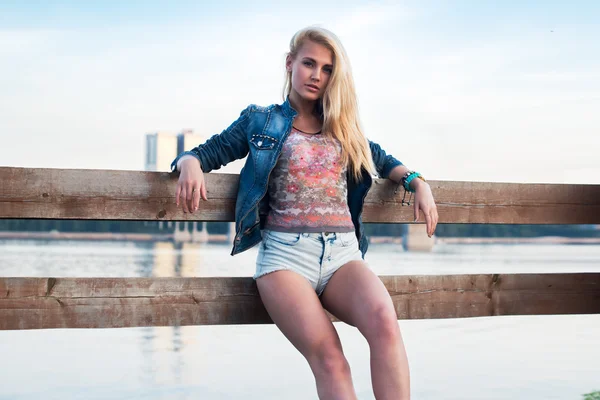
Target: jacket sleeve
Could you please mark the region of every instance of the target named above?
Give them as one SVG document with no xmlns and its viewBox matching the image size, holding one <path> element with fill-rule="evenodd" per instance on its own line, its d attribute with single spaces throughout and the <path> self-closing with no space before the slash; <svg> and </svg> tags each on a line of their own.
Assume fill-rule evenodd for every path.
<svg viewBox="0 0 600 400">
<path fill-rule="evenodd" d="M 228 163 L 246 156 L 249 151 L 249 147 L 246 134 L 249 124 L 252 106 L 249 106 L 242 111 L 238 119 L 227 128 L 219 134 L 215 134 L 204 143 L 196 147 L 189 151 L 185 151 L 179 154 L 171 164 L 171 171 L 177 169 L 177 163 L 182 156 L 190 155 L 200 160 L 201 166 L 203 172 L 209 172 L 213 170 L 217 170 Z"/>
<path fill-rule="evenodd" d="M 399 165 L 403 165 L 402 163 L 391 155 L 387 154 L 381 147 L 380 145 L 376 143 L 369 140 L 369 144 L 371 152 L 374 165 L 378 174 L 380 178 L 388 178 L 390 173 L 392 169 Z"/>
</svg>

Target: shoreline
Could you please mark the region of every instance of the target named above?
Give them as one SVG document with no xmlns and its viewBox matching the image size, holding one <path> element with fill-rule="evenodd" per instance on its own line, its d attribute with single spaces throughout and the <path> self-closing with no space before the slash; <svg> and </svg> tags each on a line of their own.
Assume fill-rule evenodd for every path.
<svg viewBox="0 0 600 400">
<path fill-rule="evenodd" d="M 542 237 L 506 237 L 484 238 L 459 237 L 453 238 L 437 238 L 436 243 L 451 244 L 531 244 L 600 244 L 600 238 L 588 237 L 575 238 L 571 237 L 546 236 Z"/>
<path fill-rule="evenodd" d="M 158 241 L 174 241 L 174 234 L 168 234 L 127 233 L 99 232 L 22 232 L 0 231 L 0 240 L 4 239 L 11 240 L 26 240 L 30 239 L 47 240 L 71 240 L 94 241 L 147 241 L 151 242 Z M 208 242 L 227 242 L 227 235 L 221 234 L 211 234 L 208 238 Z"/>
<path fill-rule="evenodd" d="M 106 232 L 24 232 L 0 231 L 0 239 L 17 240 L 37 239 L 42 240 L 80 240 L 103 241 L 174 241 L 173 234 L 120 233 Z M 548 236 L 546 237 L 487 237 L 483 238 L 477 237 L 435 237 L 435 244 L 600 244 L 600 238 L 595 238 L 585 237 L 579 238 Z M 380 236 L 370 236 L 370 244 L 403 244 L 403 237 Z M 210 234 L 208 237 L 208 243 L 229 243 L 228 235 L 224 234 Z"/>
</svg>

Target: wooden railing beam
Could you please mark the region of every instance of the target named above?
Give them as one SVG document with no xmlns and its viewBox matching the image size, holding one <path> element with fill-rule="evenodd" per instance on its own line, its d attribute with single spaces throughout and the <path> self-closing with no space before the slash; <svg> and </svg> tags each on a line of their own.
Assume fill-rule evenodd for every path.
<svg viewBox="0 0 600 400">
<path fill-rule="evenodd" d="M 187 214 L 176 207 L 174 198 L 177 179 L 174 174 L 154 172 L 92 170 L 46 169 L 0 167 L 0 218 L 64 219 L 139 220 L 169 221 L 173 220 L 214 221 L 233 221 L 239 175 L 208 173 L 206 177 L 209 201 L 201 202 L 200 208 L 195 214 Z M 600 185 L 495 183 L 471 182 L 429 181 L 439 209 L 440 223 L 542 224 L 600 224 Z M 403 190 L 394 191 L 398 187 L 388 180 L 377 179 L 365 200 L 363 221 L 377 223 L 410 223 L 413 219 L 413 208 L 402 204 Z"/>
<path fill-rule="evenodd" d="M 64 328 L 109 328 L 151 326 L 253 324 L 272 323 L 261 301 L 254 280 L 245 277 L 212 278 L 0 278 L 0 330 Z M 600 273 L 574 274 L 502 274 L 431 276 L 380 276 L 391 296 L 399 319 L 452 318 L 511 315 L 578 314 L 600 314 Z"/>
</svg>

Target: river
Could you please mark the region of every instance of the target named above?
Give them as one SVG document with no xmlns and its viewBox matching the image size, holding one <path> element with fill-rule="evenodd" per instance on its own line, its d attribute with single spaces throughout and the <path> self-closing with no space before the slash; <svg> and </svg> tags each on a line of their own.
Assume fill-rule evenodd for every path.
<svg viewBox="0 0 600 400">
<path fill-rule="evenodd" d="M 20 400 L 109 399 L 316 399 L 314 382 L 307 363 L 273 325 L 246 326 L 159 327 L 137 328 L 0 331 L 0 399 Z M 564 316 L 515 316 L 458 319 L 399 321 L 410 361 L 413 400 L 454 399 L 458 400 L 555 399 L 583 399 L 583 394 L 600 389 L 600 315 L 568 315 Z M 80 241 L 0 240 L 0 276 L 59 277 L 216 276 L 249 276 L 254 273 L 255 248 L 231 258 L 229 245 L 184 244 L 178 248 L 169 242 L 102 242 Z M 557 245 L 551 244 L 485 245 L 445 244 L 436 246 L 431 253 L 404 252 L 398 244 L 372 244 L 366 259 L 378 275 L 513 273 L 600 272 L 600 245 Z M 357 330 L 342 323 L 335 323 L 350 364 L 359 399 L 374 399 L 370 385 L 368 345 Z"/>
</svg>

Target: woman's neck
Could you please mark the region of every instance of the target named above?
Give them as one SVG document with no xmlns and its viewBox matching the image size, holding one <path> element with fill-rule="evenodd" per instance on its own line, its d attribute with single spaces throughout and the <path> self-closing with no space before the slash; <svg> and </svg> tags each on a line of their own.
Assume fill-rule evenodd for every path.
<svg viewBox="0 0 600 400">
<path fill-rule="evenodd" d="M 297 111 L 298 117 L 305 118 L 309 118 L 315 116 L 314 112 L 316 103 L 316 101 L 308 101 L 301 98 L 296 92 L 292 92 L 289 96 L 289 102 L 293 109 Z"/>
</svg>

